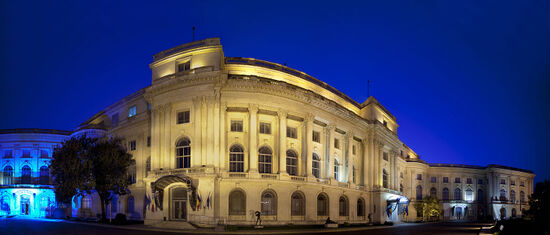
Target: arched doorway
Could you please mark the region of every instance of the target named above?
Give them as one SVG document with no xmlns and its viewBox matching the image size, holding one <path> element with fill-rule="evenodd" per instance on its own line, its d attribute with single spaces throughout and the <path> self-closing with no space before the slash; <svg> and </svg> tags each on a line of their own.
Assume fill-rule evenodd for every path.
<svg viewBox="0 0 550 235">
<path fill-rule="evenodd" d="M 187 192 L 187 188 L 183 187 L 176 187 L 171 190 L 171 219 L 174 220 L 187 220 L 187 209 L 188 201 Z"/>
<path fill-rule="evenodd" d="M 21 208 L 20 214 L 23 215 L 29 215 L 30 213 L 30 196 L 25 194 L 24 194 L 20 196 L 20 210 Z"/>
<path fill-rule="evenodd" d="M 500 211 L 500 217 L 501 219 L 505 219 L 506 217 L 506 209 L 505 208 L 501 208 Z"/>
</svg>

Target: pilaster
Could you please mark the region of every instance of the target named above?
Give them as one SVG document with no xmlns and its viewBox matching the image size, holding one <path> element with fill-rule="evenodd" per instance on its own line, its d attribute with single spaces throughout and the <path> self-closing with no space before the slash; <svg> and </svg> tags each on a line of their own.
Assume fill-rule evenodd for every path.
<svg viewBox="0 0 550 235">
<path fill-rule="evenodd" d="M 257 173 L 258 171 L 258 165 L 257 132 L 257 120 L 258 106 L 256 105 L 251 105 L 253 104 L 249 105 L 249 126 L 248 130 L 249 140 L 249 172 L 252 173 Z"/>
<path fill-rule="evenodd" d="M 286 168 L 287 165 L 286 160 L 286 139 L 287 117 L 287 112 L 282 110 L 278 110 L 279 128 L 279 173 L 281 174 L 285 174 L 287 173 Z"/>
<path fill-rule="evenodd" d="M 305 143 L 307 148 L 306 155 L 306 164 L 305 176 L 309 178 L 313 178 L 312 170 L 313 154 L 313 127 L 314 115 L 310 114 L 308 114 L 305 119 L 306 125 L 306 143 Z"/>
</svg>

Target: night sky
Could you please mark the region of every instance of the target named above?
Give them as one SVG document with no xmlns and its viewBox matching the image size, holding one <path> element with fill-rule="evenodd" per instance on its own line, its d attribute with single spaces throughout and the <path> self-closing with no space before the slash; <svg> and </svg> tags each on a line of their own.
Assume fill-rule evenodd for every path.
<svg viewBox="0 0 550 235">
<path fill-rule="evenodd" d="M 286 2 L 282 1 L 217 2 L 207 1 L 161 1 L 157 4 L 136 2 L 94 1 L 86 4 L 79 1 L 0 1 L 1 40 L 0 45 L 0 99 L 2 110 L 0 128 L 45 128 L 71 130 L 107 106 L 151 83 L 151 73 L 148 67 L 154 53 L 191 41 L 193 25 L 197 27 L 196 39 L 220 37 L 226 56 L 249 57 L 280 63 L 305 72 L 333 86 L 360 103 L 367 99 L 367 80 L 371 80 L 371 93 L 398 119 L 400 139 L 430 163 L 450 163 L 480 165 L 498 164 L 534 170 L 537 175 L 536 181 L 550 178 L 550 80 L 550 1 L 423 1 L 400 2 L 376 1 L 362 3 L 339 1 Z"/>
</svg>

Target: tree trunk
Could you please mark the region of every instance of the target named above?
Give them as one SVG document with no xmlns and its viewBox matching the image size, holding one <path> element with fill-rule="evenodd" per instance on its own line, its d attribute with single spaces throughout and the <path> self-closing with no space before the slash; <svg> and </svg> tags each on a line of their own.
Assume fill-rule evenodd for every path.
<svg viewBox="0 0 550 235">
<path fill-rule="evenodd" d="M 102 197 L 100 193 L 101 209 L 102 210 L 101 217 L 101 221 L 106 221 L 105 205 L 105 201 L 103 197 Z"/>
</svg>

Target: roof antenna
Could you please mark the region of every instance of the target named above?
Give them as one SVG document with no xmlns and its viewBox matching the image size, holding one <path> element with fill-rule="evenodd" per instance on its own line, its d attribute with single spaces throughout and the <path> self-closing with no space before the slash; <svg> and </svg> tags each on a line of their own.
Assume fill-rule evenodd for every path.
<svg viewBox="0 0 550 235">
<path fill-rule="evenodd" d="M 192 27 L 193 35 L 193 41 L 195 41 L 195 26 Z"/>
</svg>

